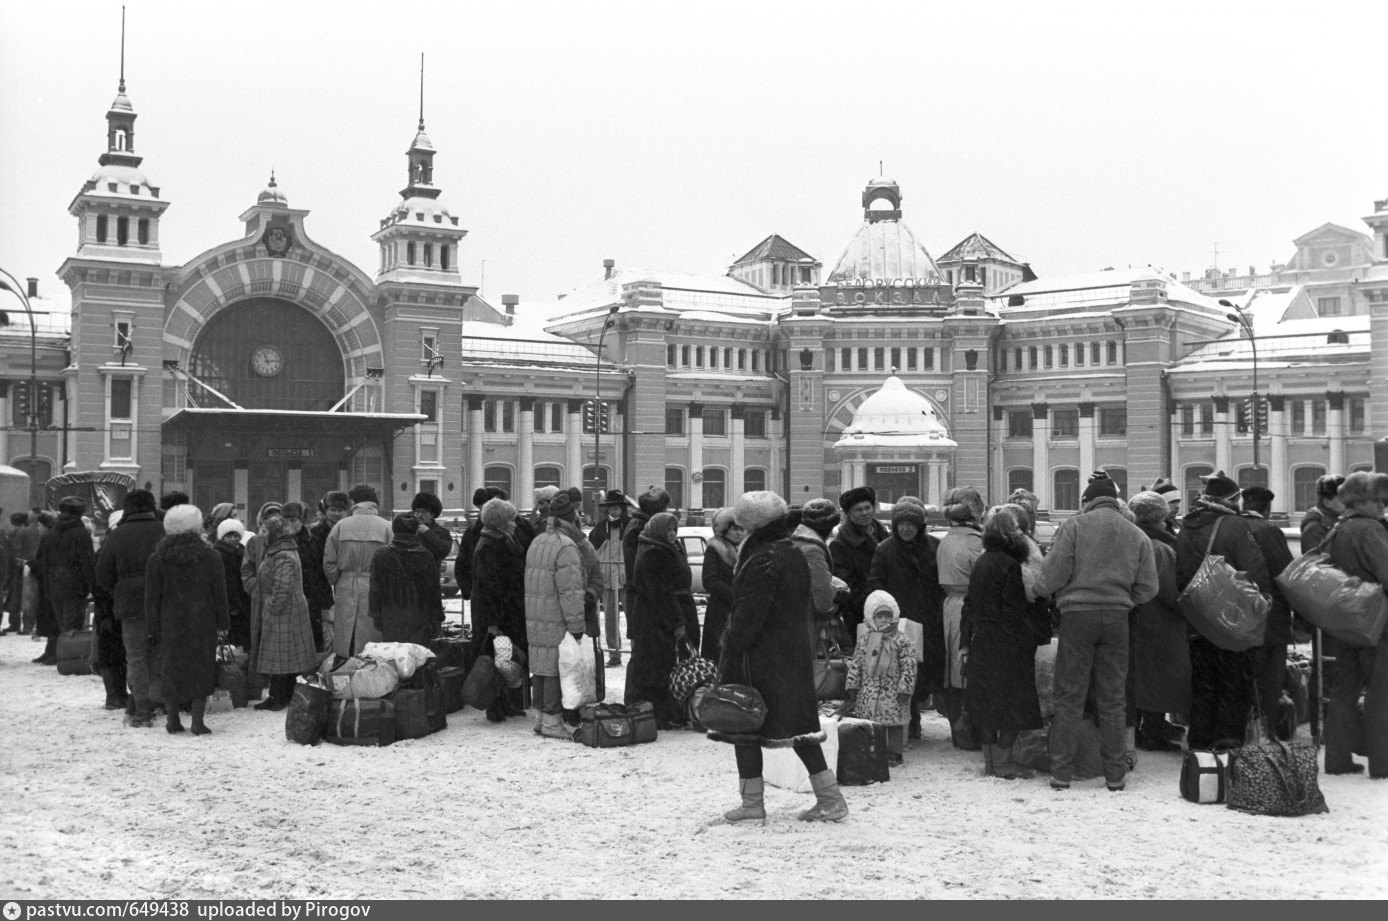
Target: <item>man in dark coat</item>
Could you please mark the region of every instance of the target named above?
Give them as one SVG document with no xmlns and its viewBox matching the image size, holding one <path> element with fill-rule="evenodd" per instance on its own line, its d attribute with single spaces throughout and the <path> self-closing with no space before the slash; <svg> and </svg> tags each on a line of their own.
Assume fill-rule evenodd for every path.
<svg viewBox="0 0 1388 921">
<path fill-rule="evenodd" d="M 384 642 L 404 642 L 425 646 L 437 635 L 444 618 L 441 594 L 438 587 L 437 562 L 429 551 L 423 547 L 418 535 L 419 519 L 410 514 L 400 514 L 392 520 L 392 539 L 388 545 L 377 550 L 371 562 L 368 611 Z"/>
<path fill-rule="evenodd" d="M 1173 743 L 1183 732 L 1165 719 L 1167 713 L 1187 714 L 1190 704 L 1190 654 L 1187 622 L 1177 607 L 1175 537 L 1169 526 L 1169 502 L 1166 496 L 1153 490 L 1140 492 L 1130 498 L 1129 507 L 1139 528 L 1151 541 L 1158 580 L 1158 595 L 1135 608 L 1130 620 L 1129 704 L 1136 717 L 1135 745 L 1146 751 L 1180 751 L 1180 746 Z"/>
<path fill-rule="evenodd" d="M 1243 491 L 1241 517 L 1246 520 L 1265 561 L 1272 587 L 1272 601 L 1263 642 L 1256 650 L 1254 675 L 1268 738 L 1276 738 L 1277 711 L 1286 675 L 1287 648 L 1291 641 L 1291 612 L 1288 602 L 1275 580 L 1293 559 L 1286 537 L 1268 518 L 1274 495 L 1269 489 L 1254 486 Z"/>
<path fill-rule="evenodd" d="M 442 564 L 452 549 L 453 540 L 451 534 L 436 521 L 442 514 L 442 502 L 434 493 L 420 492 L 412 500 L 410 512 L 419 522 L 419 537 L 422 544 L 435 558 L 437 564 Z"/>
<path fill-rule="evenodd" d="M 889 537 L 886 529 L 874 516 L 877 506 L 876 492 L 872 487 L 864 486 L 851 489 L 841 494 L 839 502 L 846 519 L 839 527 L 838 534 L 829 544 L 835 575 L 849 586 L 849 598 L 842 612 L 848 643 L 854 643 L 858 626 L 864 619 L 863 607 L 869 592 L 868 583 L 873 559 L 878 545 Z"/>
<path fill-rule="evenodd" d="M 489 500 L 483 505 L 479 519 L 483 527 L 475 549 L 473 567 L 478 576 L 471 587 L 470 611 L 473 635 L 472 654 L 474 659 L 483 653 L 487 635 L 506 637 L 528 657 L 525 603 L 525 575 L 526 553 L 515 536 L 517 509 L 509 502 L 500 498 Z M 508 716 L 524 716 L 523 700 L 516 701 L 501 693 L 485 711 L 489 722 L 502 722 Z"/>
<path fill-rule="evenodd" d="M 1338 490 L 1346 478 L 1338 475 L 1326 475 L 1319 478 L 1315 484 L 1316 496 L 1316 506 L 1306 512 L 1300 524 L 1301 537 L 1300 551 L 1303 555 L 1317 549 L 1334 526 L 1344 508 L 1337 498 Z"/>
<path fill-rule="evenodd" d="M 351 510 L 351 501 L 346 492 L 339 490 L 333 490 L 324 494 L 319 504 L 321 514 L 318 520 L 308 529 L 317 546 L 318 553 L 321 559 L 328 538 L 334 525 L 348 515 Z"/>
<path fill-rule="evenodd" d="M 37 632 L 48 640 L 44 653 L 34 662 L 47 665 L 57 665 L 57 639 L 60 634 L 71 634 L 85 627 L 86 605 L 94 580 L 94 556 L 93 541 L 82 519 L 86 509 L 85 500 L 70 495 L 59 502 L 59 515 L 52 529 L 42 537 L 33 562 L 34 574 L 39 583 L 40 599 Z"/>
<path fill-rule="evenodd" d="M 1223 558 L 1235 569 L 1245 573 L 1262 592 L 1271 596 L 1273 587 L 1266 562 L 1247 519 L 1238 516 L 1239 486 L 1220 471 L 1205 479 L 1205 492 L 1196 500 L 1194 508 L 1185 516 L 1176 544 L 1178 590 L 1184 591 L 1203 562 L 1214 527 L 1220 527 L 1209 553 Z M 1207 748 L 1224 739 L 1243 740 L 1248 716 L 1254 700 L 1253 687 L 1256 651 L 1233 652 L 1219 648 L 1198 634 L 1191 639 L 1192 695 L 1187 744 L 1192 749 Z"/>
<path fill-rule="evenodd" d="M 750 533 L 741 547 L 734 586 L 734 604 L 724 636 L 720 673 L 726 682 L 753 685 L 766 704 L 766 717 L 758 732 L 745 734 L 709 732 L 709 738 L 734 743 L 740 783 L 741 806 L 724 814 L 727 822 L 765 821 L 762 747 L 792 746 L 809 773 L 817 803 L 798 817 L 806 821 L 840 821 L 849 814 L 832 769 L 827 766 L 820 743 L 825 739 L 819 721 L 814 680 L 813 615 L 810 602 L 810 575 L 805 556 L 790 542 L 786 502 L 776 493 L 763 491 L 743 494 L 734 505 L 735 520 Z"/>
<path fill-rule="evenodd" d="M 926 696 L 942 689 L 946 651 L 944 644 L 943 611 L 944 592 L 939 581 L 936 553 L 940 540 L 926 533 L 925 507 L 910 497 L 905 497 L 894 506 L 892 514 L 893 535 L 878 544 L 871 563 L 866 587 L 868 592 L 882 590 L 890 593 L 899 606 L 901 617 L 922 624 L 923 646 L 923 661 L 919 663 L 917 679 L 910 706 L 911 718 L 908 731 L 909 738 L 920 738 L 921 728 L 920 703 Z"/>
<path fill-rule="evenodd" d="M 121 522 L 105 539 L 95 561 L 95 585 L 112 598 L 112 613 L 119 626 L 125 650 L 126 676 L 134 702 L 134 711 L 126 718 L 126 725 L 136 728 L 149 728 L 152 719 L 151 670 L 153 651 L 148 639 L 149 631 L 145 616 L 145 574 L 147 562 L 165 533 L 162 523 L 158 520 L 154 496 L 149 490 L 135 489 L 127 493 Z"/>
<path fill-rule="evenodd" d="M 676 645 L 683 640 L 692 649 L 698 649 L 698 636 L 690 634 L 688 623 L 692 620 L 695 632 L 698 626 L 691 589 L 691 568 L 677 544 L 678 521 L 672 513 L 662 512 L 653 516 L 640 536 L 633 578 L 629 585 L 629 630 L 632 641 L 632 652 L 626 678 L 624 703 L 630 706 L 647 700 L 654 705 L 659 726 L 663 729 L 681 728 L 687 723 L 670 691 L 670 674 L 677 664 Z"/>
<path fill-rule="evenodd" d="M 22 512 L 10 514 L 10 529 L 7 535 L 5 548 L 8 562 L 6 582 L 4 586 L 4 607 L 11 613 L 10 630 L 23 633 L 22 608 L 24 569 L 37 546 L 36 541 L 31 539 L 33 534 L 29 526 L 29 514 Z"/>
<path fill-rule="evenodd" d="M 639 546 L 639 538 L 647 523 L 652 516 L 668 509 L 671 499 L 668 493 L 663 487 L 652 486 L 637 499 L 638 509 L 631 513 L 630 519 L 622 534 L 623 554 L 626 580 L 630 582 L 633 577 L 635 561 Z"/>
<path fill-rule="evenodd" d="M 307 525 L 306 519 L 308 510 L 304 503 L 293 501 L 282 504 L 281 515 L 291 524 L 302 567 L 304 593 L 309 607 L 309 613 L 316 649 L 325 650 L 325 639 L 323 627 L 323 613 L 334 606 L 333 590 L 324 572 L 322 551 Z"/>
</svg>

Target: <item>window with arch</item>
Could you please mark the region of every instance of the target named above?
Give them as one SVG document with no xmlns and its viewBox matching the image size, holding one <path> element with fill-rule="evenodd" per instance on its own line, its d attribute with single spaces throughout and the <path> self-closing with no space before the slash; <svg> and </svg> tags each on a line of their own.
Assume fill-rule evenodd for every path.
<svg viewBox="0 0 1388 921">
<path fill-rule="evenodd" d="M 561 487 L 561 469 L 555 465 L 542 465 L 536 467 L 534 471 L 534 484 L 536 488 L 540 488 L 550 486 Z"/>
<path fill-rule="evenodd" d="M 1250 466 L 1237 468 L 1236 479 L 1241 490 L 1257 486 L 1266 488 L 1268 484 L 1268 469 L 1261 466 L 1257 468 Z"/>
<path fill-rule="evenodd" d="M 703 506 L 707 509 L 721 508 L 727 505 L 726 484 L 726 472 L 721 468 L 706 467 L 702 472 L 703 480 Z"/>
<path fill-rule="evenodd" d="M 1105 466 L 1101 468 L 1114 482 L 1118 490 L 1119 498 L 1125 499 L 1129 498 L 1128 483 L 1128 472 L 1126 468 L 1116 466 L 1112 467 Z"/>
<path fill-rule="evenodd" d="M 509 497 L 512 493 L 512 472 L 510 467 L 505 465 L 489 465 L 484 470 L 484 486 L 489 487 L 494 487 L 505 491 Z"/>
<path fill-rule="evenodd" d="M 665 488 L 670 497 L 670 509 L 684 509 L 684 497 L 683 492 L 684 476 L 683 469 L 676 467 L 665 467 Z"/>
<path fill-rule="evenodd" d="M 1194 502 L 1203 490 L 1203 478 L 1213 474 L 1213 468 L 1208 465 L 1197 464 L 1186 467 L 1183 478 L 1183 490 L 1187 508 L 1192 507 Z"/>
<path fill-rule="evenodd" d="M 1009 495 L 1019 489 L 1034 493 L 1034 480 L 1033 471 L 1029 468 L 1016 468 L 1008 471 L 1007 478 L 1007 490 Z"/>
<path fill-rule="evenodd" d="M 1055 471 L 1053 477 L 1053 487 L 1052 507 L 1057 510 L 1079 511 L 1080 490 L 1079 485 L 1080 477 L 1079 470 L 1072 468 L 1062 468 Z"/>
<path fill-rule="evenodd" d="M 128 141 L 127 132 L 123 129 L 117 129 L 115 132 L 115 148 L 118 152 L 127 150 L 127 145 Z"/>
<path fill-rule="evenodd" d="M 1293 506 L 1292 511 L 1303 512 L 1316 506 L 1316 496 L 1315 485 L 1317 480 L 1327 472 L 1323 466 L 1309 465 L 1297 467 L 1293 471 Z"/>
</svg>

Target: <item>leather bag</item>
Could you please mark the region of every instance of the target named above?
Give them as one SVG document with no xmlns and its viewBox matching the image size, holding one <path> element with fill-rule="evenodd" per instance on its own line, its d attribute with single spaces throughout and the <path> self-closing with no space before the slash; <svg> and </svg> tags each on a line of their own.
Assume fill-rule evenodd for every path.
<svg viewBox="0 0 1388 921">
<path fill-rule="evenodd" d="M 1178 607 L 1181 613 L 1202 636 L 1218 648 L 1237 652 L 1246 650 L 1262 644 L 1271 602 L 1246 575 L 1236 570 L 1220 556 L 1210 554 L 1223 519 L 1222 515 L 1211 530 L 1204 558 L 1191 581 L 1178 598 Z"/>
<path fill-rule="evenodd" d="M 814 674 L 817 699 L 821 701 L 830 700 L 840 700 L 845 699 L 848 664 L 838 646 L 830 643 L 822 636 L 818 654 L 814 661 Z"/>
<path fill-rule="evenodd" d="M 670 688 L 672 696 L 681 707 L 685 706 L 697 688 L 718 682 L 720 676 L 716 665 L 709 660 L 693 652 L 684 638 L 676 641 L 676 656 L 677 664 L 670 674 Z"/>
<path fill-rule="evenodd" d="M 760 729 L 766 719 L 766 706 L 761 694 L 753 686 L 734 684 L 716 684 L 697 689 L 691 699 L 691 708 L 699 724 L 710 731 L 733 734 L 754 733 Z"/>
<path fill-rule="evenodd" d="M 229 695 L 232 707 L 237 709 L 247 707 L 248 701 L 246 674 L 237 663 L 232 647 L 220 644 L 217 649 L 215 683 L 218 691 L 224 691 Z"/>
<path fill-rule="evenodd" d="M 1315 551 L 1293 560 L 1275 580 L 1293 609 L 1312 624 L 1348 644 L 1363 647 L 1376 646 L 1388 622 L 1388 599 L 1382 585 L 1350 575 L 1334 565 L 1325 550 L 1340 529 L 1337 523 Z"/>
<path fill-rule="evenodd" d="M 622 747 L 656 741 L 658 734 L 654 706 L 647 701 L 629 706 L 618 704 L 600 704 L 583 706 L 579 711 L 579 725 L 575 735 L 575 740 L 589 747 L 596 748 Z"/>
</svg>

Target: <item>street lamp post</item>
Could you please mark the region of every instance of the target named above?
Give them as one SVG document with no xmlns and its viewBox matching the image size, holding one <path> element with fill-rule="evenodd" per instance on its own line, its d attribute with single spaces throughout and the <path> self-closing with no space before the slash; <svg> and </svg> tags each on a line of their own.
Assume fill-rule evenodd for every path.
<svg viewBox="0 0 1388 921">
<path fill-rule="evenodd" d="M 1235 312 L 1227 314 L 1227 318 L 1239 324 L 1247 336 L 1252 350 L 1253 368 L 1253 387 L 1251 413 L 1252 417 L 1251 426 L 1253 449 L 1253 465 L 1255 471 L 1261 469 L 1259 442 L 1261 426 L 1261 404 L 1258 375 L 1258 358 L 1256 340 L 1252 323 L 1244 310 L 1226 299 L 1222 299 L 1217 303 Z"/>
<path fill-rule="evenodd" d="M 601 361 L 601 355 L 607 331 L 616 324 L 615 316 L 619 310 L 620 304 L 613 304 L 608 311 L 601 330 L 595 355 L 595 394 L 593 406 L 594 447 L 593 470 L 593 487 L 596 492 L 600 487 L 600 438 L 602 426 Z M 595 498 L 595 517 L 596 515 L 596 503 L 602 501 L 600 496 Z"/>
<path fill-rule="evenodd" d="M 36 470 L 37 459 L 38 407 L 36 329 L 35 319 L 31 305 L 24 289 L 17 279 L 5 270 L 0 269 L 0 289 L 8 290 L 18 298 L 26 311 L 30 325 L 30 373 L 28 382 L 27 419 L 30 436 L 30 469 Z M 7 462 L 8 459 L 0 458 L 0 462 Z M 6 316 L 4 326 L 9 324 Z"/>
</svg>

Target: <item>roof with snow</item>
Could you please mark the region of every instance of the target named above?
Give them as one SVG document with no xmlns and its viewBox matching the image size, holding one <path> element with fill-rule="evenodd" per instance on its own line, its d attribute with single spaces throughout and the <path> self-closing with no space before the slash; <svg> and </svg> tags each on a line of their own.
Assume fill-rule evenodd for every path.
<svg viewBox="0 0 1388 921">
<path fill-rule="evenodd" d="M 1183 303 L 1222 315 L 1227 312 L 1215 299 L 1199 293 L 1168 275 L 1147 266 L 1138 268 L 1106 269 L 1098 272 L 1044 277 L 1015 284 L 993 299 L 992 305 L 1003 315 L 1014 316 L 1031 311 L 1081 310 L 1090 311 L 1121 306 L 1130 300 L 1132 284 L 1137 281 L 1158 280 L 1164 283 L 1168 301 Z"/>
<path fill-rule="evenodd" d="M 898 220 L 865 220 L 847 246 L 828 277 L 827 284 L 851 283 L 858 279 L 926 279 L 940 284 L 943 280 L 934 261 L 907 225 Z"/>
<path fill-rule="evenodd" d="M 978 232 L 974 232 L 940 257 L 939 262 L 952 262 L 973 259 L 978 260 L 989 259 L 1017 263 L 1015 259 Z"/>
<path fill-rule="evenodd" d="M 1370 317 L 1366 315 L 1288 319 L 1271 319 L 1289 302 L 1284 295 L 1267 297 L 1264 308 L 1258 308 L 1259 297 L 1254 298 L 1250 310 L 1256 341 L 1259 370 L 1268 370 L 1367 361 L 1370 351 Z M 1206 343 L 1176 362 L 1169 370 L 1172 375 L 1203 374 L 1218 371 L 1252 371 L 1254 343 L 1237 327 L 1219 340 Z"/>
<path fill-rule="evenodd" d="M 697 320 L 721 319 L 724 314 L 751 321 L 768 322 L 789 303 L 790 294 L 768 294 L 748 283 L 730 276 L 643 270 L 638 268 L 616 268 L 609 278 L 599 279 L 554 302 L 537 309 L 537 315 L 547 317 L 546 328 L 581 318 L 585 315 L 609 309 L 612 305 L 623 303 L 623 286 L 644 282 L 655 283 L 662 289 L 664 312 Z"/>
<path fill-rule="evenodd" d="M 880 390 L 862 402 L 855 411 L 852 421 L 845 429 L 834 448 L 914 447 L 953 448 L 957 446 L 929 399 L 907 388 L 899 377 L 886 378 Z"/>
<path fill-rule="evenodd" d="M 784 260 L 797 262 L 804 260 L 815 261 L 809 254 L 789 242 L 777 234 L 772 234 L 766 238 L 733 263 L 734 266 L 768 260 Z"/>
</svg>

